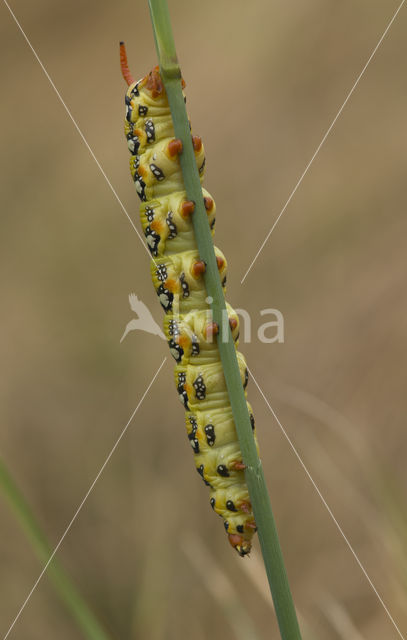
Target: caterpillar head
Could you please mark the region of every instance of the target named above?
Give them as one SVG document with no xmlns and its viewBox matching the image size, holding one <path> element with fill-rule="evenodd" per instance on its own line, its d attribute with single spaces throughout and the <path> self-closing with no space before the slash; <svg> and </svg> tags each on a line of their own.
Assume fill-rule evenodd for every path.
<svg viewBox="0 0 407 640">
<path fill-rule="evenodd" d="M 244 537 L 238 534 L 228 534 L 228 538 L 230 543 L 232 547 L 236 549 L 237 553 L 242 557 L 249 554 L 251 550 L 251 542 L 244 539 Z"/>
</svg>

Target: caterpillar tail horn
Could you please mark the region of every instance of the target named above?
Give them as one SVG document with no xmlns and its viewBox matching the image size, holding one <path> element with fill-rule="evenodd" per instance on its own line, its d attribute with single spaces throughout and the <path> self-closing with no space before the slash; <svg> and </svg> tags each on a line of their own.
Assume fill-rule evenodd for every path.
<svg viewBox="0 0 407 640">
<path fill-rule="evenodd" d="M 121 70 L 123 77 L 127 84 L 129 86 L 134 83 L 134 79 L 129 69 L 125 44 L 122 40 L 120 43 L 120 62 Z"/>
</svg>

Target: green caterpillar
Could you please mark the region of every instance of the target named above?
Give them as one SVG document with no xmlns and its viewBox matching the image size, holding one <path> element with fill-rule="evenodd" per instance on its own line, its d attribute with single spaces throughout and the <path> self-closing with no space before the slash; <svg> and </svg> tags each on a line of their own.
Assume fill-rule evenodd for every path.
<svg viewBox="0 0 407 640">
<path fill-rule="evenodd" d="M 164 330 L 172 356 L 176 359 L 175 382 L 178 393 L 186 412 L 186 429 L 194 455 L 196 468 L 210 491 L 210 503 L 215 512 L 222 516 L 230 543 L 241 556 L 248 555 L 256 528 L 244 475 L 244 467 L 216 341 L 217 325 L 212 322 L 203 276 L 205 265 L 199 258 L 191 220 L 195 204 L 187 199 L 178 156 L 182 151 L 182 142 L 174 138 L 174 130 L 166 93 L 157 67 L 140 81 L 134 82 L 128 69 L 124 46 L 121 42 L 121 62 L 122 72 L 129 86 L 126 96 L 125 133 L 131 155 L 130 168 L 137 192 L 142 202 L 140 207 L 141 223 L 152 258 L 151 271 L 154 286 L 165 313 Z M 202 182 L 205 165 L 204 149 L 200 137 L 192 136 L 197 166 Z M 215 203 L 209 193 L 202 189 L 209 224 L 213 234 L 215 222 Z M 239 319 L 231 306 L 227 304 L 228 319 L 236 346 L 239 334 Z M 226 260 L 221 251 L 215 248 L 220 278 L 224 290 L 226 281 Z M 244 356 L 237 352 L 242 383 L 245 388 L 249 379 Z M 253 432 L 255 428 L 252 410 L 248 404 Z"/>
</svg>

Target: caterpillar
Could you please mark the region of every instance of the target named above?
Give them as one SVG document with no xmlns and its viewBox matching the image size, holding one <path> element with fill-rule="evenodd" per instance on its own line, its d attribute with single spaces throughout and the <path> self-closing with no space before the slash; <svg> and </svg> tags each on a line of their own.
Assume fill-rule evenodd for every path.
<svg viewBox="0 0 407 640">
<path fill-rule="evenodd" d="M 198 255 L 192 223 L 194 203 L 188 200 L 183 182 L 179 158 L 183 143 L 175 138 L 171 114 L 165 89 L 157 67 L 136 83 L 129 72 L 124 44 L 120 43 L 121 70 L 128 86 L 125 98 L 125 133 L 130 153 L 130 170 L 141 203 L 140 210 L 141 223 L 149 250 L 152 256 L 151 269 L 153 284 L 164 312 L 164 332 L 172 355 L 176 362 L 174 375 L 177 392 L 185 410 L 186 431 L 194 456 L 196 469 L 209 489 L 211 506 L 222 518 L 230 543 L 242 557 L 249 553 L 256 527 L 244 474 L 244 467 L 216 340 L 218 327 L 211 319 L 210 305 L 203 279 L 205 264 Z M 205 168 L 204 148 L 200 137 L 193 135 L 192 139 L 196 162 L 202 184 Z M 212 197 L 203 187 L 202 192 L 209 225 L 213 236 L 214 231 L 216 207 Z M 239 318 L 230 305 L 226 304 L 228 319 L 233 339 L 237 349 L 239 333 Z M 225 292 L 227 265 L 224 254 L 215 246 L 215 254 L 222 286 Z M 243 355 L 237 351 L 237 356 L 243 388 L 248 384 L 248 372 Z M 257 447 L 253 411 L 248 403 L 250 419 Z"/>
</svg>

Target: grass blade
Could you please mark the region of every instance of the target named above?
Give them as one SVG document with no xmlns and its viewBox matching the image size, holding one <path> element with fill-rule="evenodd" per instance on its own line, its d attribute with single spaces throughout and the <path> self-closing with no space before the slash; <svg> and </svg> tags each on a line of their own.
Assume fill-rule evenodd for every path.
<svg viewBox="0 0 407 640">
<path fill-rule="evenodd" d="M 85 638 L 89 640 L 111 640 L 105 632 L 73 583 L 57 560 L 53 558 L 46 571 L 57 593 L 81 629 Z M 52 550 L 26 501 L 3 462 L 0 458 L 0 487 L 39 559 L 45 566 L 52 554 Z"/>
<path fill-rule="evenodd" d="M 188 199 L 195 201 L 195 209 L 193 219 L 194 230 L 200 258 L 206 262 L 205 283 L 208 295 L 214 300 L 211 305 L 214 321 L 219 325 L 218 346 L 223 366 L 225 378 L 244 462 L 247 467 L 245 474 L 252 504 L 264 561 L 280 629 L 282 640 L 300 640 L 301 636 L 290 590 L 269 497 L 260 460 L 257 453 L 240 376 L 234 344 L 228 324 L 222 321 L 226 313 L 225 302 L 217 267 L 212 238 L 203 201 L 202 191 L 194 154 L 186 111 L 181 88 L 181 74 L 178 62 L 172 33 L 168 8 L 166 0 L 149 0 L 149 4 L 161 74 L 167 94 L 172 115 L 175 134 L 183 143 L 183 151 L 179 158 Z"/>
</svg>

